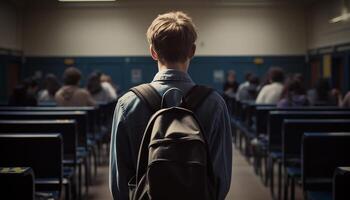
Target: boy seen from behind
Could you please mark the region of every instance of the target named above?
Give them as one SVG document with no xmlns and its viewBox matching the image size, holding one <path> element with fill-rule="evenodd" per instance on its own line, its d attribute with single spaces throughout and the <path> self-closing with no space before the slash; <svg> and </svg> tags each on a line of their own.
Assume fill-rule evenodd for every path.
<svg viewBox="0 0 350 200">
<path fill-rule="evenodd" d="M 190 17 L 181 12 L 172 12 L 160 15 L 152 22 L 147 32 L 147 37 L 150 47 L 150 53 L 152 57 L 158 64 L 158 72 L 150 84 L 163 99 L 167 107 L 178 106 L 181 102 L 181 100 L 195 85 L 188 73 L 189 64 L 195 53 L 196 47 L 195 42 L 197 38 L 195 27 Z M 114 115 L 111 137 L 110 168 L 110 189 L 115 200 L 125 200 L 129 199 L 129 192 L 128 183 L 135 175 L 137 171 L 139 150 L 146 127 L 153 113 L 145 103 L 135 93 L 130 91 L 120 98 L 117 104 Z M 207 145 L 215 183 L 216 192 L 215 199 L 223 200 L 229 191 L 231 179 L 232 161 L 232 144 L 230 118 L 224 101 L 217 92 L 211 92 L 199 105 L 193 112 L 201 125 Z M 168 94 L 164 95 L 170 89 L 174 90 Z M 167 187 L 168 182 L 164 182 L 164 187 Z M 179 157 L 186 156 L 179 153 Z"/>
</svg>

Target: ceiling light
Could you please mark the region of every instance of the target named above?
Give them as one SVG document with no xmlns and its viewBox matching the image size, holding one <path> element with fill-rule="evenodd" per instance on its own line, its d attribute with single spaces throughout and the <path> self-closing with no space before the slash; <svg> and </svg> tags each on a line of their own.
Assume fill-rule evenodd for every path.
<svg viewBox="0 0 350 200">
<path fill-rule="evenodd" d="M 342 0 L 342 6 L 341 15 L 337 17 L 330 19 L 329 23 L 338 23 L 344 21 L 346 21 L 350 19 L 350 12 L 347 10 L 349 10 L 349 6 L 345 0 Z"/>
<path fill-rule="evenodd" d="M 330 20 L 330 23 L 338 23 L 342 21 L 345 21 L 350 19 L 350 13 L 343 13 L 343 14 Z"/>
</svg>

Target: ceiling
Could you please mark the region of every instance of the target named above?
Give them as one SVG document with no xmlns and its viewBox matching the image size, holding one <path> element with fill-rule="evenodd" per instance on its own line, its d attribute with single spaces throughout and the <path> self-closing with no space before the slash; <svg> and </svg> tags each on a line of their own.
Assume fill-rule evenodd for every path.
<svg viewBox="0 0 350 200">
<path fill-rule="evenodd" d="M 24 7 L 36 5 L 58 5 L 67 4 L 74 5 L 102 5 L 106 6 L 119 5 L 168 5 L 199 5 L 197 4 L 204 5 L 208 5 L 231 6 L 257 6 L 280 5 L 301 5 L 306 6 L 318 1 L 316 0 L 116 0 L 116 2 L 92 3 L 61 3 L 56 0 L 6 0 L 17 6 Z"/>
</svg>

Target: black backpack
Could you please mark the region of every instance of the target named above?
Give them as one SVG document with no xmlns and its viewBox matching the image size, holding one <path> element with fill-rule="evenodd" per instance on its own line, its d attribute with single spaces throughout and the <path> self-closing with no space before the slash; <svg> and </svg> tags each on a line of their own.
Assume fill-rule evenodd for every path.
<svg viewBox="0 0 350 200">
<path fill-rule="evenodd" d="M 208 145 L 199 122 L 194 113 L 195 110 L 213 90 L 204 86 L 194 86 L 182 100 L 180 106 L 176 107 L 161 109 L 162 98 L 156 90 L 149 84 L 144 84 L 131 89 L 141 100 L 149 106 L 153 114 L 149 121 L 144 133 L 140 147 L 138 156 L 136 174 L 129 182 L 129 200 L 192 200 L 196 199 L 205 200 L 217 200 L 217 187 L 213 171 L 212 163 L 209 154 Z"/>
</svg>

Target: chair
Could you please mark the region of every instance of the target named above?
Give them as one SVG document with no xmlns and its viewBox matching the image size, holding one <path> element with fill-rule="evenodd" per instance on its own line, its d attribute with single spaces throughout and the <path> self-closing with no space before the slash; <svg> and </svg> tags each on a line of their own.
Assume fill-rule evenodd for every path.
<svg viewBox="0 0 350 200">
<path fill-rule="evenodd" d="M 285 172 L 285 197 L 288 197 L 289 184 L 291 187 L 291 199 L 294 200 L 295 198 L 295 181 L 301 179 L 301 170 L 300 166 L 301 154 L 301 143 L 304 132 L 317 132 L 321 134 L 323 132 L 350 132 L 350 119 L 346 120 L 341 119 L 288 119 L 284 121 L 283 129 L 282 146 L 282 150 L 283 154 L 282 159 Z M 338 118 L 335 114 L 334 118 Z M 314 116 L 316 118 L 319 116 Z"/>
<path fill-rule="evenodd" d="M 350 193 L 348 189 L 349 189 L 350 181 L 350 167 L 338 167 L 335 171 L 333 178 L 333 200 L 346 200 L 350 199 Z"/>
<path fill-rule="evenodd" d="M 90 168 L 88 162 L 89 164 L 89 155 L 90 155 L 87 141 L 88 125 L 87 111 L 56 111 L 58 112 L 52 111 L 0 111 L 0 120 L 45 120 L 50 119 L 55 120 L 59 119 L 60 120 L 65 120 L 69 119 L 77 121 L 76 122 L 78 134 L 78 142 L 77 161 L 82 160 L 85 170 L 85 180 L 86 193 L 88 193 L 89 181 Z M 78 195 L 81 196 L 80 192 Z M 79 169 L 81 171 L 80 166 Z M 82 180 L 78 181 L 81 182 Z"/>
<path fill-rule="evenodd" d="M 60 134 L 14 134 L 2 134 L 0 137 L 0 153 L 1 167 L 12 168 L 12 167 L 23 166 L 31 167 L 33 169 L 35 176 L 35 187 L 37 191 L 50 194 L 55 199 L 59 199 L 61 193 L 63 169 L 63 154 L 62 139 Z"/>
<path fill-rule="evenodd" d="M 97 153 L 99 157 L 100 153 L 100 147 L 103 142 L 103 139 L 107 133 L 106 131 L 102 131 L 101 122 L 101 114 L 100 110 L 101 110 L 99 106 L 94 107 L 90 106 L 80 107 L 12 107 L 6 106 L 8 107 L 0 107 L 0 111 L 46 111 L 44 112 L 53 111 L 58 111 L 56 112 L 63 111 L 61 112 L 68 111 L 83 111 L 87 112 L 88 124 L 88 142 L 92 145 L 96 146 L 98 153 Z M 95 163 L 95 170 L 97 166 L 97 163 Z"/>
<path fill-rule="evenodd" d="M 302 182 L 304 194 L 305 197 L 310 200 L 332 200 L 332 178 L 337 167 L 350 165 L 350 159 L 349 155 L 350 147 L 350 133 L 324 133 L 320 134 L 316 133 L 305 133 L 302 140 Z"/>
<path fill-rule="evenodd" d="M 275 163 L 278 163 L 278 195 L 277 199 L 281 199 L 282 193 L 282 139 L 282 131 L 283 123 L 285 119 L 350 119 L 350 111 L 344 110 L 339 110 L 339 108 L 333 108 L 337 111 L 329 111 L 323 110 L 315 106 L 314 111 L 312 107 L 303 110 L 300 108 L 296 108 L 297 110 L 293 110 L 289 109 L 288 111 L 284 110 L 280 111 L 270 111 L 268 115 L 267 135 L 268 135 L 267 149 L 268 153 L 268 170 L 272 194 L 274 195 L 273 187 L 274 185 L 274 178 L 273 174 Z"/>
<path fill-rule="evenodd" d="M 42 107 L 38 106 L 40 107 L 0 107 L 0 111 L 15 111 L 19 112 L 24 111 L 35 112 L 33 111 L 44 112 L 58 112 L 63 111 L 61 112 L 78 111 L 82 111 L 87 113 L 88 117 L 88 128 L 89 136 L 90 134 L 93 139 L 95 136 L 95 134 L 98 130 L 98 123 L 96 118 L 98 117 L 98 113 L 97 112 L 99 108 L 97 107 L 88 106 L 82 107 Z"/>
<path fill-rule="evenodd" d="M 0 167 L 0 199 L 17 199 L 34 200 L 35 198 L 34 174 L 32 169 L 28 167 L 24 167 L 4 168 Z"/>
<path fill-rule="evenodd" d="M 0 120 L 55 120 L 66 120 L 68 119 L 75 120 L 77 124 L 78 136 L 78 146 L 81 148 L 87 148 L 87 143 L 88 123 L 87 112 L 83 111 L 48 111 L 0 111 Z"/>
<path fill-rule="evenodd" d="M 60 132 L 62 136 L 64 153 L 63 161 L 64 165 L 64 184 L 66 188 L 67 199 L 71 197 L 70 191 L 72 191 L 72 185 L 75 181 L 75 175 L 76 167 L 80 167 L 83 160 L 77 161 L 77 133 L 76 124 L 75 120 L 0 120 L 0 133 L 15 133 L 13 134 L 22 133 L 38 133 L 45 134 L 48 132 Z M 78 175 L 79 180 L 81 180 L 81 170 L 79 170 Z M 79 189 L 81 192 L 81 184 L 82 183 L 78 182 Z"/>
</svg>

